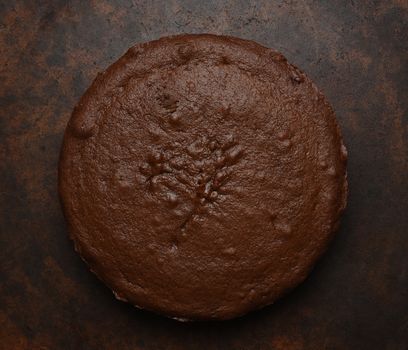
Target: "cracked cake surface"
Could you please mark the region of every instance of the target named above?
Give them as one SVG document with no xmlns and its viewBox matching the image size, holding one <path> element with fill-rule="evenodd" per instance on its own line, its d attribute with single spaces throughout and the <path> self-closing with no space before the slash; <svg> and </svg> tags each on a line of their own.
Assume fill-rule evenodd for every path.
<svg viewBox="0 0 408 350">
<path fill-rule="evenodd" d="M 76 249 L 94 273 L 110 287 L 119 299 L 170 317 L 190 320 L 229 319 L 269 304 L 303 281 L 329 242 L 338 226 L 340 215 L 346 204 L 346 153 L 332 108 L 308 77 L 276 51 L 250 41 L 230 37 L 210 35 L 179 35 L 137 45 L 97 77 L 75 108 L 65 133 L 59 167 L 59 189 L 64 211 Z"/>
</svg>

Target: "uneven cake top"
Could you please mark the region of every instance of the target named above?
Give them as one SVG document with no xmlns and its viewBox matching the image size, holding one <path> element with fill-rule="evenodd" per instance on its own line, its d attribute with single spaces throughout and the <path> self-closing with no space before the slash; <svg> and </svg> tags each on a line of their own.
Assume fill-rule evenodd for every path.
<svg viewBox="0 0 408 350">
<path fill-rule="evenodd" d="M 59 169 L 59 188 L 64 210 L 76 248 L 93 272 L 111 288 L 117 297 L 138 306 L 172 317 L 187 319 L 228 319 L 271 303 L 303 280 L 324 250 L 338 225 L 339 217 L 346 204 L 346 153 L 332 108 L 310 80 L 279 53 L 250 41 L 214 35 L 181 35 L 136 45 L 96 79 L 75 108 L 65 134 Z"/>
</svg>

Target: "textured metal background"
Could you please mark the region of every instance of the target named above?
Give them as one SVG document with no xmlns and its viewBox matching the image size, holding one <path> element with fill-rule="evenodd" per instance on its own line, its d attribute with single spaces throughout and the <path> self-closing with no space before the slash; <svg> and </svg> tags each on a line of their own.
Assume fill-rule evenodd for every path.
<svg viewBox="0 0 408 350">
<path fill-rule="evenodd" d="M 117 0 L 73 1 L 0 1 L 0 349 L 275 349 L 369 349 L 406 350 L 408 346 L 408 173 L 408 0 L 375 1 L 341 0 L 323 1 L 121 1 Z M 68 238 L 57 195 L 57 162 L 63 131 L 75 103 L 99 71 L 105 68 L 135 43 L 181 32 L 207 32 L 233 35 L 254 40 L 279 50 L 309 75 L 325 93 L 335 108 L 349 152 L 349 204 L 338 235 L 307 281 L 289 295 L 273 306 L 229 322 L 182 324 L 134 308 L 114 299 L 110 291 L 91 274 L 75 252 Z"/>
</svg>

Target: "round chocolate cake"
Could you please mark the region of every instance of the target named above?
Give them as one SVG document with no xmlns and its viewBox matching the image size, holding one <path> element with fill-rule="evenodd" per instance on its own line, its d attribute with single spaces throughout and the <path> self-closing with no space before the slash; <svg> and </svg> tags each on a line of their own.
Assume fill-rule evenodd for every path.
<svg viewBox="0 0 408 350">
<path fill-rule="evenodd" d="M 65 214 L 76 249 L 94 273 L 112 289 L 117 298 L 170 317 L 192 320 L 232 318 L 271 303 L 305 279 L 318 258 L 324 251 L 338 226 L 340 215 L 346 204 L 346 152 L 332 108 L 308 77 L 276 51 L 252 42 L 231 37 L 208 35 L 180 35 L 134 46 L 119 60 L 99 75 L 77 105 L 66 130 L 59 167 L 59 188 Z"/>
</svg>

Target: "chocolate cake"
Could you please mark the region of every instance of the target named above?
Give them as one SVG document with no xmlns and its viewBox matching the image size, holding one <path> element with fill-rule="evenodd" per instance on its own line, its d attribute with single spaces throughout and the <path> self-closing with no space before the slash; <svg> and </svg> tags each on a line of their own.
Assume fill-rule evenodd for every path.
<svg viewBox="0 0 408 350">
<path fill-rule="evenodd" d="M 230 37 L 210 35 L 180 35 L 136 45 L 105 71 L 100 73 L 74 109 L 65 133 L 59 167 L 59 190 L 71 237 L 78 252 L 94 273 L 112 289 L 117 298 L 170 317 L 190 320 L 229 319 L 272 303 L 305 279 L 318 258 L 325 250 L 337 227 L 346 202 L 346 153 L 333 110 L 323 95 L 303 72 L 291 64 L 278 52 L 250 41 Z"/>
</svg>

